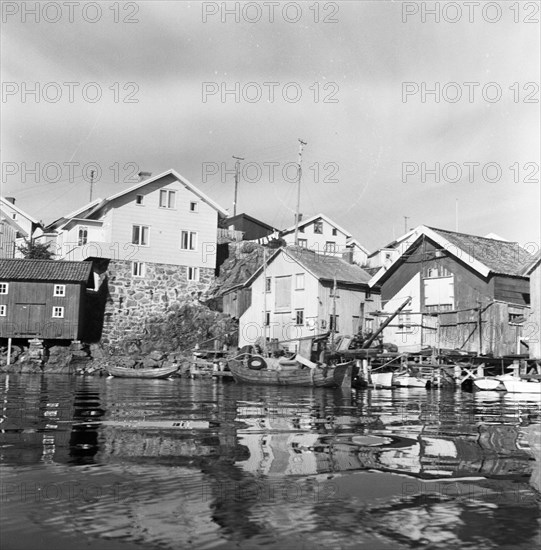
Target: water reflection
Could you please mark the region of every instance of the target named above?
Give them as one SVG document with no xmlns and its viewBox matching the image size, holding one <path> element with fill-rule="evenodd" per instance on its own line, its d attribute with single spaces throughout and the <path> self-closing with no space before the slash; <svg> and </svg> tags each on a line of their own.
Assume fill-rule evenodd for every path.
<svg viewBox="0 0 541 550">
<path fill-rule="evenodd" d="M 80 537 L 120 545 L 175 548 L 237 545 L 242 548 L 345 547 L 397 548 L 424 545 L 434 548 L 497 548 L 507 544 L 527 548 L 539 541 L 540 440 L 541 404 L 526 397 L 425 390 L 414 389 L 371 390 L 349 393 L 324 389 L 262 388 L 206 381 L 150 381 L 9 375 L 2 378 L 1 458 L 3 465 L 4 501 L 11 504 L 3 512 L 7 540 L 46 535 L 69 547 Z"/>
</svg>

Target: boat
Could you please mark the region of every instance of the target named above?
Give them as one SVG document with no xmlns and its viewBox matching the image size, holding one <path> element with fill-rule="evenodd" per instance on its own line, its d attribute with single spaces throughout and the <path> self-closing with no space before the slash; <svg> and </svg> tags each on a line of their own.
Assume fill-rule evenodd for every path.
<svg viewBox="0 0 541 550">
<path fill-rule="evenodd" d="M 308 361 L 304 360 L 297 355 L 295 359 L 273 358 L 255 354 L 248 355 L 243 358 L 237 357 L 228 361 L 229 368 L 236 382 L 241 383 L 268 385 L 322 387 L 350 387 L 354 362 L 349 362 L 333 365 L 321 365 L 307 366 Z"/>
<path fill-rule="evenodd" d="M 166 378 L 178 371 L 179 367 L 178 365 L 167 366 L 159 368 L 133 368 L 121 366 L 107 365 L 105 369 L 109 375 L 114 377 L 129 378 L 161 379 Z"/>
<path fill-rule="evenodd" d="M 541 381 L 535 380 L 537 381 L 520 379 L 516 377 L 504 379 L 503 383 L 506 391 L 512 393 L 528 393 L 537 394 L 541 395 Z"/>
<path fill-rule="evenodd" d="M 415 387 L 426 388 L 428 384 L 429 380 L 424 378 L 407 373 L 403 374 L 396 374 L 392 381 L 393 385 L 401 387 Z"/>
<path fill-rule="evenodd" d="M 393 383 L 393 372 L 382 372 L 380 373 L 371 373 L 370 377 L 371 383 L 375 388 L 380 387 L 387 388 L 391 388 Z"/>
<path fill-rule="evenodd" d="M 501 380 L 496 377 L 479 377 L 472 380 L 473 389 L 481 391 L 492 391 L 496 390 L 505 389 Z"/>
</svg>

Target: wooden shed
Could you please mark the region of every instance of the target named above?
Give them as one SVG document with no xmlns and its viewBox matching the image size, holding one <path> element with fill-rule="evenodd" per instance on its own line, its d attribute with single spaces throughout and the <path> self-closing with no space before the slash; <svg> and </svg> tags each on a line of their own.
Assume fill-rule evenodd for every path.
<svg viewBox="0 0 541 550">
<path fill-rule="evenodd" d="M 92 279 L 92 262 L 80 262 L 20 259 L 1 259 L 0 264 L 0 338 L 78 339 L 82 337 L 86 289 Z"/>
</svg>

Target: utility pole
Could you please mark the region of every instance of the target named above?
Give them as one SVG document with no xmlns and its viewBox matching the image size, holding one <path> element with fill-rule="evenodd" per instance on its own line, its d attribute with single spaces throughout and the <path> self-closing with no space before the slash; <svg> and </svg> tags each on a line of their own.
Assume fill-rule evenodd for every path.
<svg viewBox="0 0 541 550">
<path fill-rule="evenodd" d="M 95 174 L 95 170 L 91 170 L 90 173 L 90 191 L 89 202 L 93 201 L 92 200 L 93 188 L 93 183 Z"/>
<path fill-rule="evenodd" d="M 304 146 L 308 144 L 302 140 L 303 139 L 298 138 L 299 143 L 298 166 L 298 177 L 297 198 L 295 226 L 294 243 L 296 245 L 298 245 L 298 231 L 300 211 L 300 202 L 301 186 L 302 164 L 302 155 Z"/>
<path fill-rule="evenodd" d="M 407 228 L 409 217 L 407 216 L 403 216 L 404 218 L 404 231 L 406 234 L 408 230 Z"/>
<path fill-rule="evenodd" d="M 231 157 L 235 159 L 236 159 L 235 166 L 235 184 L 234 195 L 233 212 L 233 216 L 236 216 L 237 210 L 237 200 L 238 186 L 240 174 L 240 161 L 245 159 L 244 158 L 236 156 Z"/>
<path fill-rule="evenodd" d="M 335 341 L 336 328 L 337 324 L 336 315 L 336 299 L 339 298 L 337 291 L 337 284 L 336 277 L 334 277 L 332 295 L 331 293 L 332 303 L 332 315 L 331 338 L 331 350 L 334 351 Z"/>
</svg>

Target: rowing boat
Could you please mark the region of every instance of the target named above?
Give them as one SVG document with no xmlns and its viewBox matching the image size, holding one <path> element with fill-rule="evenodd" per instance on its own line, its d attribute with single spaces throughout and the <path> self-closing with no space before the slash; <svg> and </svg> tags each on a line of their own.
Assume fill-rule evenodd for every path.
<svg viewBox="0 0 541 550">
<path fill-rule="evenodd" d="M 157 368 L 134 368 L 119 366 L 109 365 L 105 367 L 107 373 L 111 376 L 125 378 L 136 378 L 155 379 L 166 378 L 172 375 L 179 369 L 179 365 L 168 366 Z"/>
<path fill-rule="evenodd" d="M 353 362 L 349 362 L 335 365 L 308 367 L 297 361 L 263 357 L 255 355 L 248 360 L 232 359 L 228 361 L 229 368 L 236 382 L 263 385 L 303 386 L 316 387 L 351 387 Z"/>
</svg>

